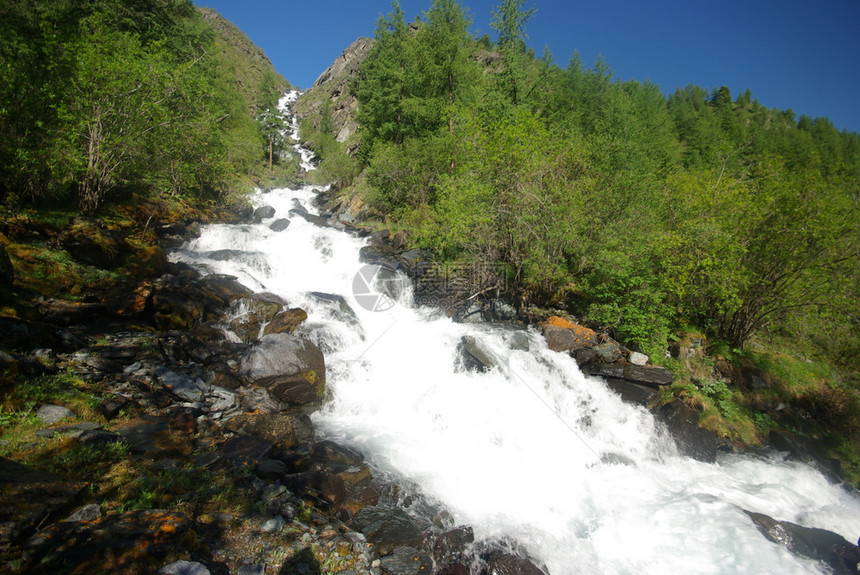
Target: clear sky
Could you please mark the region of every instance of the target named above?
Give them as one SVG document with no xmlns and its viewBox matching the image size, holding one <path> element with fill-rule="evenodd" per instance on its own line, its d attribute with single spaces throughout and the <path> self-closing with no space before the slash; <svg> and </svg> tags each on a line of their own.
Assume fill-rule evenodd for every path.
<svg viewBox="0 0 860 575">
<path fill-rule="evenodd" d="M 860 0 L 526 0 L 525 7 L 537 9 L 527 26 L 528 42 L 539 55 L 547 45 L 560 66 L 565 67 L 576 49 L 589 68 L 601 54 L 619 80 L 653 81 L 668 95 L 677 88 L 692 84 L 711 89 L 725 85 L 731 89 L 733 98 L 748 88 L 764 107 L 793 110 L 797 114 L 830 118 L 838 129 L 860 132 Z M 195 4 L 212 7 L 237 26 L 265 51 L 279 72 L 294 85 L 307 89 L 349 44 L 360 36 L 372 36 L 379 15 L 390 13 L 391 0 L 194 0 Z M 496 37 L 490 26 L 491 14 L 499 0 L 463 0 L 473 19 L 473 32 Z M 429 8 L 430 0 L 400 0 L 409 21 Z"/>
</svg>

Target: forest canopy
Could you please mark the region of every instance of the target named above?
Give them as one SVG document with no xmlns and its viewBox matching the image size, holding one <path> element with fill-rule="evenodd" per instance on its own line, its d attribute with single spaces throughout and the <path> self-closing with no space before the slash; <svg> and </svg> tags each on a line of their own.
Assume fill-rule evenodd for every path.
<svg viewBox="0 0 860 575">
<path fill-rule="evenodd" d="M 361 143 L 357 156 L 369 205 L 391 224 L 408 228 L 418 244 L 431 249 L 445 261 L 471 266 L 501 263 L 499 282 L 519 304 L 561 308 L 611 331 L 646 352 L 664 349 L 674 327 L 695 326 L 731 345 L 741 347 L 756 333 L 778 333 L 808 343 L 844 366 L 857 361 L 858 291 L 858 193 L 860 181 L 860 135 L 837 130 L 830 121 L 765 107 L 748 91 L 733 96 L 729 89 L 688 86 L 666 97 L 654 83 L 616 80 L 609 65 L 600 59 L 588 68 L 575 53 L 563 67 L 548 50 L 539 56 L 526 47 L 526 31 L 531 14 L 523 0 L 501 0 L 492 15 L 496 40 L 471 35 L 468 11 L 456 0 L 432 0 L 428 11 L 408 23 L 398 1 L 376 26 L 376 42 L 351 87 L 358 100 Z"/>
</svg>

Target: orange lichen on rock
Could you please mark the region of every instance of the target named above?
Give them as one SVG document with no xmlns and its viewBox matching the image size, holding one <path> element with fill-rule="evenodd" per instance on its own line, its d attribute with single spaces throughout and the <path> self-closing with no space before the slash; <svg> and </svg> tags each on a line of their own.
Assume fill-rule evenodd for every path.
<svg viewBox="0 0 860 575">
<path fill-rule="evenodd" d="M 568 320 L 558 316 L 551 316 L 545 321 L 546 325 L 563 328 L 572 329 L 579 327 L 582 327 Z"/>
</svg>

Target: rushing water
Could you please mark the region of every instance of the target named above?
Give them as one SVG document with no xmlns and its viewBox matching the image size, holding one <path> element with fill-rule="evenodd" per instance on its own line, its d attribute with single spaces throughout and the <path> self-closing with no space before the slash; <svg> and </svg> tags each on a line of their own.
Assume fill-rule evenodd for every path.
<svg viewBox="0 0 860 575">
<path fill-rule="evenodd" d="M 819 573 L 827 570 L 813 561 L 800 559 L 762 536 L 742 509 L 764 513 L 774 518 L 835 531 L 853 542 L 860 533 L 860 500 L 806 465 L 785 461 L 778 453 L 766 458 L 726 454 L 713 465 L 678 456 L 671 441 L 645 409 L 624 403 L 600 379 L 583 377 L 571 357 L 548 350 L 539 334 L 488 325 L 455 323 L 431 309 L 411 306 L 408 290 L 397 304 L 384 311 L 370 311 L 352 294 L 363 282 L 358 254 L 365 241 L 335 229 L 318 227 L 293 214 L 289 228 L 279 234 L 268 229 L 269 220 L 257 225 L 212 225 L 204 228 L 202 236 L 171 256 L 206 271 L 235 275 L 251 289 L 276 293 L 310 314 L 298 333 L 316 342 L 326 354 L 328 399 L 313 418 L 319 433 L 360 449 L 378 472 L 417 484 L 427 497 L 442 504 L 459 524 L 471 524 L 480 539 L 513 537 L 554 575 L 581 573 L 656 574 L 679 573 Z M 320 189 L 311 186 L 295 190 L 277 190 L 255 198 L 257 204 L 273 206 L 279 219 L 299 204 L 314 214 L 313 198 Z M 485 374 L 458 369 L 457 345 L 466 334 L 475 337 L 499 364 Z M 354 316 L 329 300 L 311 294 L 319 291 L 346 297 Z M 237 255 L 227 262 L 208 258 L 209 252 L 232 249 Z"/>
</svg>

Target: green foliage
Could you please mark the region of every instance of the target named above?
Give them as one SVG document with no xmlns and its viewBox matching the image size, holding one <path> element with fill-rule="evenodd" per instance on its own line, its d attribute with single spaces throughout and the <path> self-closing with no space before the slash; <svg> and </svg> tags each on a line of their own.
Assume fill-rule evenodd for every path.
<svg viewBox="0 0 860 575">
<path fill-rule="evenodd" d="M 654 84 L 618 81 L 601 58 L 588 70 L 575 53 L 565 70 L 556 66 L 548 50 L 538 59 L 525 48 L 526 26 L 533 13 L 521 0 L 502 0 L 493 12 L 493 26 L 499 35 L 497 45 L 470 37 L 465 12 L 455 1 L 434 1 L 423 19 L 408 27 L 399 2 L 377 28 L 377 40 L 352 88 L 359 101 L 362 147 L 359 156 L 367 169 L 371 207 L 411 229 L 413 238 L 442 256 L 478 266 L 494 265 L 520 302 L 568 307 L 642 349 L 660 352 L 674 326 L 692 324 L 740 349 L 756 334 L 778 331 L 816 341 L 817 348 L 848 366 L 857 355 L 858 246 L 856 189 L 860 180 L 860 141 L 857 134 L 840 133 L 825 119 L 794 118 L 793 113 L 766 109 L 746 90 L 734 100 L 727 87 L 710 90 L 689 86 L 665 98 Z"/>
<path fill-rule="evenodd" d="M 184 0 L 104 0 L 83 3 L 25 0 L 0 7 L 0 128 L 6 136 L 0 146 L 0 199 L 17 206 L 44 205 L 75 197 L 83 213 L 96 212 L 107 199 L 123 199 L 134 193 L 157 197 L 161 194 L 206 199 L 231 187 L 237 174 L 244 178 L 256 168 L 263 156 L 262 135 L 250 112 L 253 105 L 274 103 L 285 83 L 271 71 L 261 74 L 252 97 L 240 93 L 229 64 L 215 47 L 216 34 L 191 3 Z"/>
</svg>

